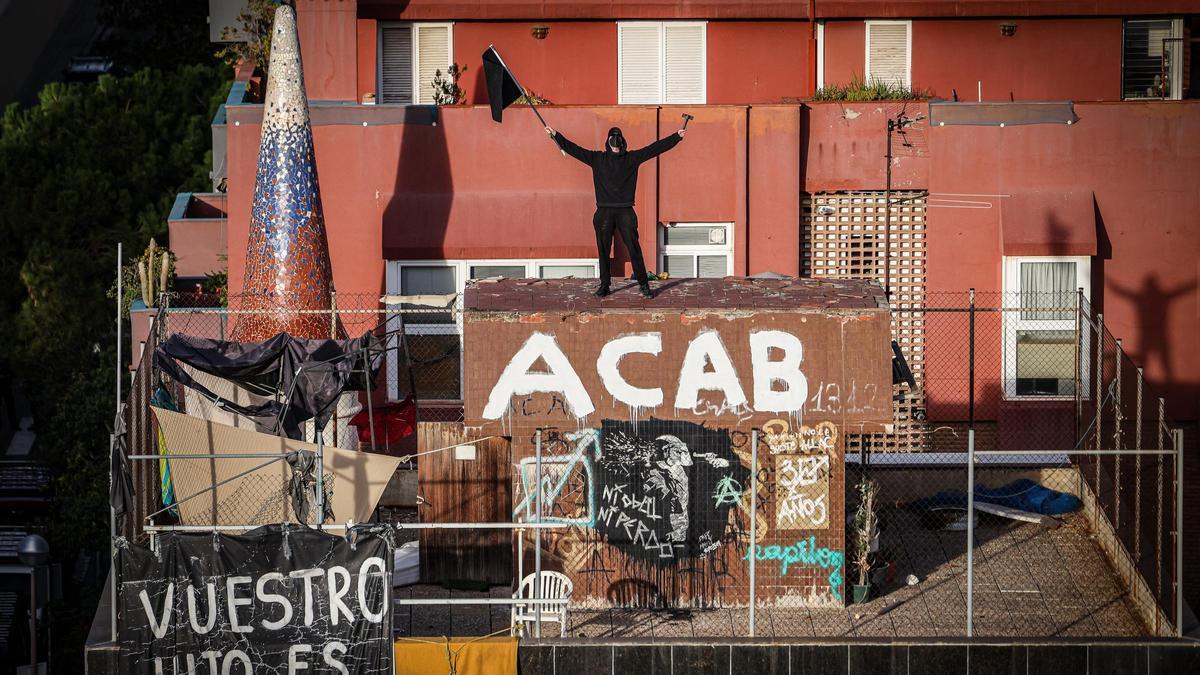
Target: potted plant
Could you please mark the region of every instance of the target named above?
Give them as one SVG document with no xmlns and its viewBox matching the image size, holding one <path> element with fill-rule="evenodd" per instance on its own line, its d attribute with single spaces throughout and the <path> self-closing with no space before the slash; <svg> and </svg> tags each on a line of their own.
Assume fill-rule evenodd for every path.
<svg viewBox="0 0 1200 675">
<path fill-rule="evenodd" d="M 876 500 L 879 488 L 875 481 L 864 477 L 858 484 L 856 488 L 859 498 L 859 503 L 852 522 L 851 540 L 853 556 L 851 561 L 858 581 L 852 587 L 852 598 L 854 603 L 864 603 L 870 598 L 870 574 L 872 563 L 873 542 L 878 526 L 876 508 Z"/>
</svg>

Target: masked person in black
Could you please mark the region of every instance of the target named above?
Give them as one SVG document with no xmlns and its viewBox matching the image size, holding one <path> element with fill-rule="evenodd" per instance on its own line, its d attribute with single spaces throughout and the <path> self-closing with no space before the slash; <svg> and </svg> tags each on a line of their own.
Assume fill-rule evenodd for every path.
<svg viewBox="0 0 1200 675">
<path fill-rule="evenodd" d="M 551 128 L 546 126 L 546 131 L 563 151 L 592 168 L 597 208 L 593 219 L 598 251 L 600 284 L 595 294 L 602 298 L 610 293 L 610 273 L 609 254 L 611 249 L 614 229 L 619 233 L 628 251 L 642 295 L 648 299 L 652 296 L 637 233 L 637 218 L 633 208 L 639 165 L 671 149 L 681 141 L 686 131 L 682 129 L 639 150 L 627 151 L 627 144 L 619 127 L 610 128 L 604 151 L 590 151 L 582 148 Z"/>
</svg>

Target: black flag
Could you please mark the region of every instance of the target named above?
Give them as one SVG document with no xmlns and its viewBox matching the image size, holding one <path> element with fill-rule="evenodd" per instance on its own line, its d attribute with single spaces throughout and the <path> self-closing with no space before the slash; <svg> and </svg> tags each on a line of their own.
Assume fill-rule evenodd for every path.
<svg viewBox="0 0 1200 675">
<path fill-rule="evenodd" d="M 497 122 L 502 122 L 503 109 L 512 104 L 523 95 L 523 91 L 500 57 L 493 46 L 489 46 L 482 56 L 486 82 L 493 120 Z"/>
</svg>

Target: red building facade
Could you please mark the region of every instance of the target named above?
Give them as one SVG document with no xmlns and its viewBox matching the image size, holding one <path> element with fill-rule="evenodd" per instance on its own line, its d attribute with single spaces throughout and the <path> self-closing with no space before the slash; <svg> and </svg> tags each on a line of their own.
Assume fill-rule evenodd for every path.
<svg viewBox="0 0 1200 675">
<path fill-rule="evenodd" d="M 1023 262 L 1070 262 L 1088 300 L 1167 403 L 1169 417 L 1186 423 L 1200 419 L 1200 105 L 1196 99 L 1193 39 L 1200 3 L 1167 0 L 1139 3 L 1137 16 L 1120 2 L 790 2 L 779 0 L 732 2 L 341 0 L 297 0 L 296 7 L 334 277 L 339 294 L 417 294 L 461 291 L 467 279 L 485 276 L 594 276 L 593 190 L 587 168 L 558 153 L 531 112 L 510 108 L 502 125 L 491 122 L 479 54 L 494 44 L 526 88 L 553 102 L 542 110 L 547 122 L 581 145 L 599 147 L 609 126 L 621 126 L 633 146 L 677 130 L 684 111 L 695 116 L 680 147 L 641 168 L 636 209 L 648 268 L 681 276 L 839 274 L 821 248 L 837 244 L 834 223 L 877 224 L 887 180 L 887 121 L 901 116 L 918 120 L 894 138 L 890 188 L 913 201 L 894 218 L 894 301 L 914 303 L 944 293 L 1018 293 L 1015 269 Z M 235 95 L 225 108 L 227 221 L 221 237 L 211 236 L 212 219 L 172 221 L 172 243 L 189 242 L 179 258 L 206 268 L 226 252 L 231 294 L 241 290 L 262 108 Z M 855 79 L 885 81 L 962 102 L 1074 101 L 1073 124 L 930 126 L 928 100 L 853 103 L 813 101 L 813 91 Z M 980 368 L 998 377 L 977 380 L 976 400 L 993 416 L 1021 416 L 1025 403 L 1009 387 L 1002 349 L 979 352 Z M 432 73 L 454 63 L 466 65 L 464 104 L 429 109 Z M 966 393 L 926 384 L 930 419 L 965 420 Z M 925 370 L 955 371 L 965 362 L 964 341 L 927 342 Z"/>
</svg>

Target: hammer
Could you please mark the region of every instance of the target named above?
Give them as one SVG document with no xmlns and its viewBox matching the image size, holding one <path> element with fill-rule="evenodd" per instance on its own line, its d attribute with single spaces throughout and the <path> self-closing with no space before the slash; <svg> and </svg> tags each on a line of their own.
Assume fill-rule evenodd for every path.
<svg viewBox="0 0 1200 675">
<path fill-rule="evenodd" d="M 694 116 L 683 112 L 682 116 L 684 120 L 683 129 L 686 129 L 687 125 L 694 117 Z"/>
</svg>

